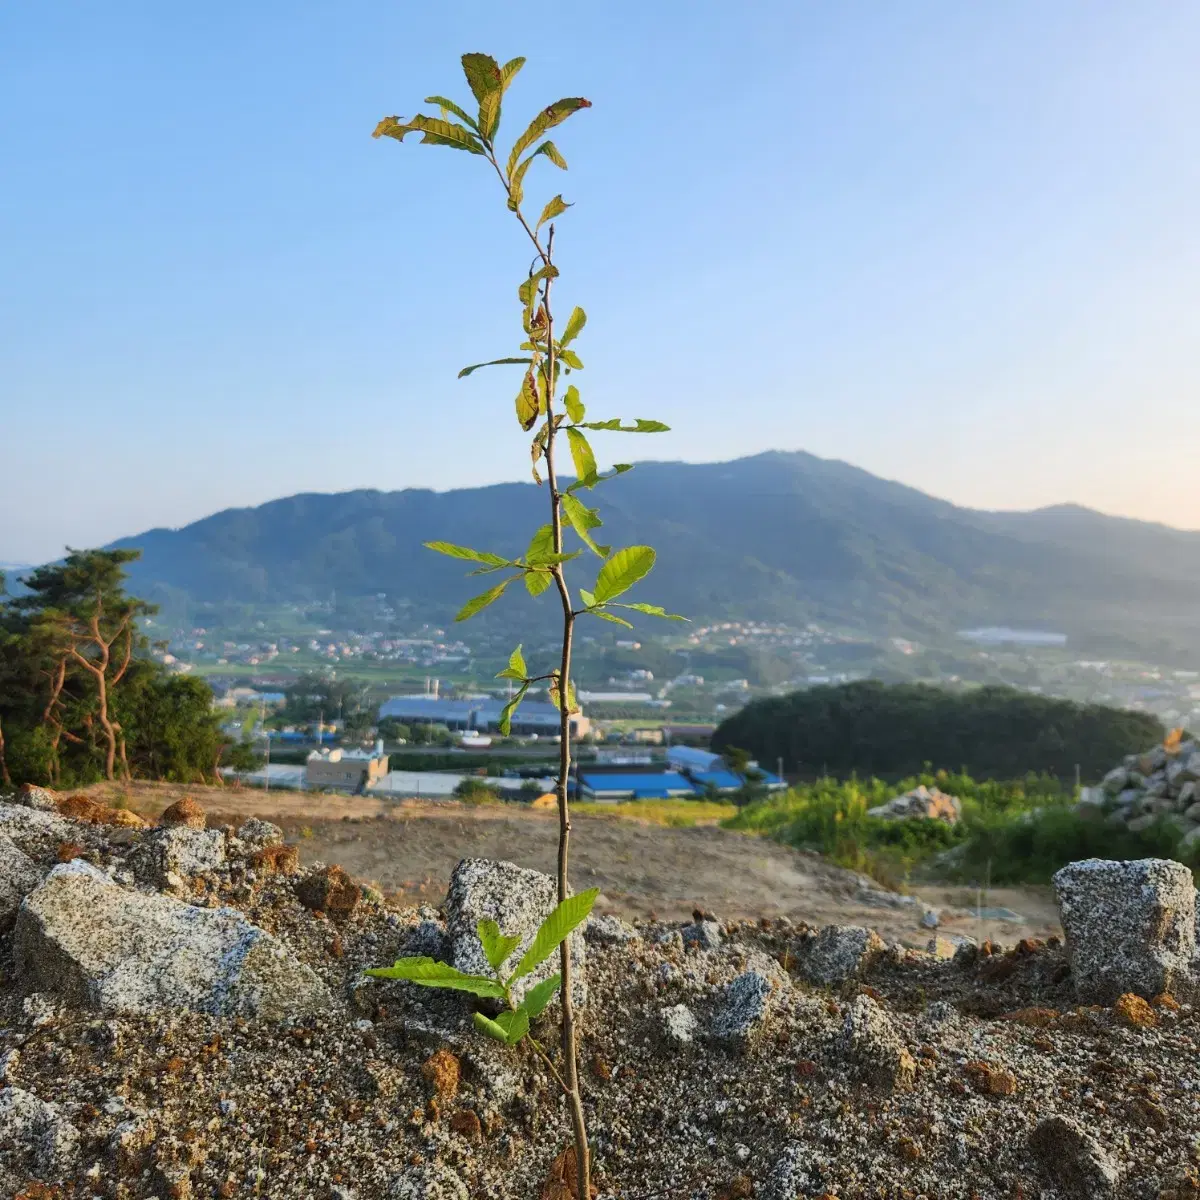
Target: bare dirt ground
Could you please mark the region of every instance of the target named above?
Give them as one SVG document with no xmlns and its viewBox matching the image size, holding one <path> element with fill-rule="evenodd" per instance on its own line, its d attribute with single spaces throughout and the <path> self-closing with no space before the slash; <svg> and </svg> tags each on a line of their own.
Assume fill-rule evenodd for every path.
<svg viewBox="0 0 1200 1200">
<path fill-rule="evenodd" d="M 621 817 L 581 815 L 573 818 L 572 873 L 576 887 L 600 887 L 602 896 L 597 908 L 633 919 L 685 920 L 698 908 L 729 921 L 784 916 L 811 924 L 863 924 L 912 945 L 922 945 L 933 935 L 919 924 L 920 908 L 880 907 L 859 901 L 859 877 L 808 854 L 757 837 L 710 826 L 669 828 Z M 452 867 L 464 857 L 499 858 L 552 873 L 558 836 L 557 814 L 505 806 L 472 807 L 453 802 L 390 801 L 367 797 L 243 789 L 137 784 L 128 792 L 104 786 L 91 791 L 111 803 L 119 798 L 144 815 L 153 817 L 184 794 L 191 795 L 208 810 L 213 825 L 258 816 L 277 822 L 301 848 L 302 860 L 335 863 L 408 903 L 441 904 Z M 917 886 L 913 894 L 943 912 L 938 932 L 962 934 L 1003 943 L 1060 932 L 1052 893 L 1046 888 L 991 889 L 982 901 L 985 906 L 1009 908 L 1025 918 L 1023 923 L 975 918 L 978 894 L 959 888 Z"/>
</svg>

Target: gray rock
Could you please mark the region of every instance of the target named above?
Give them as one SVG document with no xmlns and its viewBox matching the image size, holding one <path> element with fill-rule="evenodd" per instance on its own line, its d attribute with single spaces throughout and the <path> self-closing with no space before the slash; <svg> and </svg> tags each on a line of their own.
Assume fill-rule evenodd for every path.
<svg viewBox="0 0 1200 1200">
<path fill-rule="evenodd" d="M 698 1021 L 691 1009 L 682 1003 L 663 1009 L 660 1014 L 664 1038 L 669 1043 L 680 1046 L 691 1045 L 695 1040 L 698 1028 Z"/>
<path fill-rule="evenodd" d="M 720 926 L 716 921 L 702 920 L 682 927 L 680 931 L 685 945 L 693 944 L 704 950 L 716 950 L 722 945 Z"/>
<path fill-rule="evenodd" d="M 1105 792 L 1112 796 L 1116 796 L 1127 787 L 1129 779 L 1129 770 L 1125 767 L 1118 767 L 1110 771 L 1103 777 L 1100 786 Z"/>
<path fill-rule="evenodd" d="M 739 975 L 728 984 L 721 995 L 711 1021 L 711 1032 L 717 1041 L 742 1050 L 748 1049 L 762 1033 L 770 1017 L 779 983 L 759 970 L 749 970 Z"/>
<path fill-rule="evenodd" d="M 0 1089 L 0 1155 L 11 1156 L 9 1165 L 19 1170 L 24 1167 L 45 1178 L 59 1178 L 72 1169 L 79 1157 L 79 1134 L 72 1124 L 62 1116 L 57 1106 L 42 1101 L 31 1093 L 15 1087 Z"/>
<path fill-rule="evenodd" d="M 850 979 L 861 978 L 884 953 L 886 946 L 877 933 L 864 927 L 831 925 L 825 927 L 799 953 L 800 972 L 811 982 L 830 987 L 839 986 Z"/>
<path fill-rule="evenodd" d="M 1053 878 L 1077 995 L 1085 1002 L 1110 1003 L 1123 993 L 1132 992 L 1150 998 L 1164 992 L 1187 994 L 1196 943 L 1195 891 L 1190 871 L 1177 861 L 1152 859 L 1123 862 L 1090 859 L 1066 865 Z"/>
<path fill-rule="evenodd" d="M 1144 813 L 1146 814 L 1133 818 L 1127 822 L 1127 828 L 1132 832 L 1141 832 L 1153 826 L 1159 817 L 1154 813 Z"/>
<path fill-rule="evenodd" d="M 761 1200 L 794 1200 L 798 1197 L 810 1194 L 816 1186 L 816 1181 L 809 1175 L 809 1165 L 812 1155 L 804 1146 L 795 1143 L 787 1145 L 778 1158 L 771 1164 L 761 1191 L 754 1194 L 761 1196 Z"/>
<path fill-rule="evenodd" d="M 75 830 L 72 824 L 57 814 L 19 805 L 0 803 L 0 833 L 5 833 L 24 853 L 36 855 L 50 851 L 60 842 L 74 840 Z"/>
<path fill-rule="evenodd" d="M 1120 1179 L 1119 1168 L 1100 1144 L 1078 1124 L 1062 1116 L 1053 1116 L 1040 1121 L 1029 1138 L 1030 1150 L 1059 1189 L 1068 1196 L 1088 1200 L 1115 1196 Z"/>
<path fill-rule="evenodd" d="M 513 965 L 532 942 L 541 923 L 558 904 L 556 883 L 550 876 L 503 861 L 467 858 L 458 863 L 451 877 L 445 905 L 452 965 L 469 974 L 492 974 L 475 930 L 480 919 L 494 919 L 505 936 L 519 935 L 520 940 L 508 962 Z M 578 929 L 570 938 L 573 972 L 573 999 L 578 1008 L 586 1004 L 586 984 L 584 973 L 586 952 L 584 938 Z M 518 1004 L 528 989 L 559 971 L 559 955 L 556 950 L 545 962 L 513 985 L 513 995 Z"/>
<path fill-rule="evenodd" d="M 41 885 L 26 898 L 19 911 L 14 938 L 14 956 L 19 977 L 28 986 L 92 1008 L 139 1013 L 181 1008 L 221 1015 L 259 1015 L 272 1020 L 324 1009 L 330 994 L 312 970 L 295 959 L 276 939 L 251 923 L 237 910 L 197 908 L 166 897 L 125 890 L 81 859 L 55 867 Z"/>
<path fill-rule="evenodd" d="M 1128 789 L 1120 792 L 1115 797 L 1114 804 L 1117 809 L 1129 810 L 1134 808 L 1141 801 L 1142 794 L 1138 789 Z"/>
<path fill-rule="evenodd" d="M 24 897 L 36 887 L 42 878 L 42 871 L 27 855 L 23 853 L 7 835 L 0 833 L 0 929 L 5 929 L 11 924 Z"/>
<path fill-rule="evenodd" d="M 916 1073 L 915 1061 L 907 1050 L 884 1010 L 871 997 L 859 995 L 848 1010 L 838 1044 L 856 1078 L 884 1091 L 907 1090 L 914 1085 Z"/>
<path fill-rule="evenodd" d="M 284 835 L 282 829 L 271 822 L 258 818 L 249 818 L 236 831 L 237 838 L 251 848 L 256 850 L 269 846 L 281 844 L 284 840 Z"/>
<path fill-rule="evenodd" d="M 1179 809 L 1187 815 L 1193 808 L 1200 809 L 1197 803 L 1200 799 L 1200 789 L 1196 782 L 1190 781 L 1180 787 L 1177 798 Z"/>
<path fill-rule="evenodd" d="M 468 1191 L 457 1174 L 440 1162 L 407 1169 L 396 1178 L 389 1193 L 393 1200 L 469 1200 Z"/>
<path fill-rule="evenodd" d="M 961 815 L 961 801 L 956 797 L 948 794 L 935 787 L 929 788 L 922 784 L 908 792 L 867 810 L 869 816 L 886 819 L 938 819 L 950 824 L 956 824 Z"/>
<path fill-rule="evenodd" d="M 225 862 L 225 839 L 221 830 L 198 830 L 179 825 L 155 829 L 149 833 L 131 857 L 131 865 L 138 877 L 158 887 L 168 886 L 177 880 L 207 873 L 216 869 Z"/>
<path fill-rule="evenodd" d="M 640 939 L 641 935 L 635 928 L 615 915 L 596 915 L 589 918 L 584 927 L 584 935 L 587 942 L 599 946 L 612 946 L 621 945 Z"/>
<path fill-rule="evenodd" d="M 29 808 L 52 813 L 58 813 L 57 797 L 53 791 L 28 784 L 21 787 L 14 798 L 16 804 Z"/>
</svg>

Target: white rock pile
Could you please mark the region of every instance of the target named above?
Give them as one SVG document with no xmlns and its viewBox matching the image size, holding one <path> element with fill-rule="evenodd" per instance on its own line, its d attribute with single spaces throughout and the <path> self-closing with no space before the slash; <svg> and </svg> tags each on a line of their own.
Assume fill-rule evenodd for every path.
<svg viewBox="0 0 1200 1200">
<path fill-rule="evenodd" d="M 936 787 L 930 788 L 922 784 L 906 793 L 868 810 L 868 815 L 888 819 L 937 819 L 955 825 L 961 816 L 961 803 L 958 798 L 942 791 Z"/>
<path fill-rule="evenodd" d="M 1163 819 L 1176 826 L 1183 835 L 1182 843 L 1186 848 L 1200 841 L 1200 747 L 1192 740 L 1172 742 L 1165 743 L 1140 754 L 1127 756 L 1121 765 L 1108 772 L 1098 786 L 1082 788 L 1078 809 L 1102 813 L 1112 824 L 1123 825 L 1136 833 Z"/>
</svg>

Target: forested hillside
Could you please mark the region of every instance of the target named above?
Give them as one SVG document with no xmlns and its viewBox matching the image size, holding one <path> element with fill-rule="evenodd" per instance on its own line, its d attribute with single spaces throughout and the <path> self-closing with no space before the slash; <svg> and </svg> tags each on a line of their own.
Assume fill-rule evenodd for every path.
<svg viewBox="0 0 1200 1200">
<path fill-rule="evenodd" d="M 659 550 L 659 564 L 646 586 L 646 597 L 700 620 L 728 617 L 826 623 L 857 631 L 934 638 L 977 623 L 1028 625 L 1067 632 L 1079 647 L 1098 654 L 1126 652 L 1180 662 L 1200 657 L 1200 536 L 1073 509 L 998 515 L 965 510 L 839 462 L 800 453 L 771 453 L 719 464 L 645 463 L 605 487 L 605 541 L 650 543 Z M 299 495 L 250 509 L 228 510 L 178 530 L 154 529 L 117 544 L 144 550 L 130 573 L 143 595 L 174 602 L 279 602 L 382 593 L 414 614 L 447 620 L 463 596 L 458 566 L 425 551 L 420 543 L 433 537 L 516 555 L 526 549 L 518 532 L 535 526 L 544 500 L 531 483 L 439 492 L 418 489 Z M 520 599 L 489 611 L 487 619 L 503 621 Z"/>
<path fill-rule="evenodd" d="M 736 746 L 770 766 L 781 756 L 788 770 L 810 774 L 903 776 L 921 772 L 924 768 L 962 770 L 981 779 L 1017 779 L 1032 771 L 1070 778 L 1078 764 L 1084 779 L 1096 779 L 1129 753 L 1142 751 L 1164 737 L 1160 722 L 1148 714 L 1052 699 L 998 686 L 957 693 L 926 685 L 887 685 L 874 680 L 833 687 L 818 687 L 782 697 L 756 700 L 721 724 L 713 737 L 714 748 L 724 751 Z"/>
</svg>

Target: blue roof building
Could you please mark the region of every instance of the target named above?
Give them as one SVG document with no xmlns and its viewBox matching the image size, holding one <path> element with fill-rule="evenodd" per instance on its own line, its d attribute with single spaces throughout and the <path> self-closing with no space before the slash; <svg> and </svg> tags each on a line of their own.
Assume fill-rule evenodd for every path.
<svg viewBox="0 0 1200 1200">
<path fill-rule="evenodd" d="M 613 801 L 633 799 L 663 799 L 681 797 L 695 797 L 696 790 L 685 777 L 677 772 L 621 773 L 596 772 L 591 773 L 581 769 L 578 777 L 580 798 L 588 800 Z"/>
<path fill-rule="evenodd" d="M 421 723 L 442 724 L 451 729 L 487 731 L 498 729 L 505 701 L 497 698 L 447 699 L 423 695 L 391 697 L 380 706 L 379 718 L 392 718 L 404 723 Z M 513 734 L 556 735 L 561 725 L 558 707 L 545 701 L 525 700 L 513 715 L 511 726 Z M 587 733 L 590 724 L 581 713 L 571 717 L 573 736 L 580 737 Z"/>
</svg>

